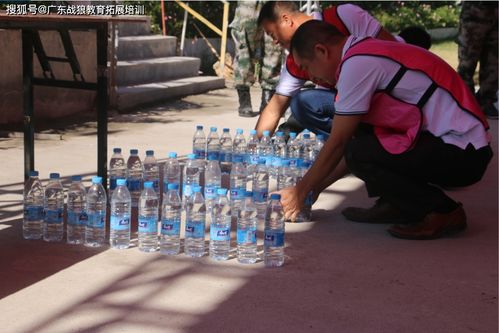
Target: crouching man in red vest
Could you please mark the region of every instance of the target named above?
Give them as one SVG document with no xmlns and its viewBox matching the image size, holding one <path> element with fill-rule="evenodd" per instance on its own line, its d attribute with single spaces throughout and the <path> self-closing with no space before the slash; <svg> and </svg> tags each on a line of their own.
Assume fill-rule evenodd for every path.
<svg viewBox="0 0 499 333">
<path fill-rule="evenodd" d="M 455 71 L 443 60 L 424 49 L 405 44 L 343 35 L 331 25 L 313 19 L 301 25 L 292 38 L 290 48 L 297 65 L 315 78 L 325 81 L 337 89 L 335 104 L 336 108 L 330 136 L 311 169 L 296 186 L 281 191 L 283 205 L 286 217 L 293 220 L 301 208 L 307 194 L 311 191 L 318 194 L 333 182 L 343 159 L 351 172 L 365 181 L 369 196 L 379 198 L 374 206 L 368 209 L 349 207 L 342 212 L 347 219 L 359 222 L 396 224 L 388 230 L 393 236 L 408 239 L 432 239 L 464 230 L 467 225 L 463 207 L 445 194 L 441 188 L 467 186 L 477 182 L 481 179 L 492 156 L 487 122 L 474 97 Z"/>
</svg>

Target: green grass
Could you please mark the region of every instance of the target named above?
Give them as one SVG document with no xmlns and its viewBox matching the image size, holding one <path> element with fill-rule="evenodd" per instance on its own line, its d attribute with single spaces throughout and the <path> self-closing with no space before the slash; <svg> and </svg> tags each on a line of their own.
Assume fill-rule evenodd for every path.
<svg viewBox="0 0 499 333">
<path fill-rule="evenodd" d="M 458 63 L 457 45 L 455 41 L 451 40 L 443 41 L 433 42 L 430 51 L 436 54 L 443 59 L 455 69 L 457 69 Z"/>
</svg>

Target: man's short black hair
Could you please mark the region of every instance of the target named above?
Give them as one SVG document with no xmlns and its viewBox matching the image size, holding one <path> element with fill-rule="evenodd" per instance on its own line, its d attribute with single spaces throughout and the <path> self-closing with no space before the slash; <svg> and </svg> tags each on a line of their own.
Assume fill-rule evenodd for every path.
<svg viewBox="0 0 499 333">
<path fill-rule="evenodd" d="M 257 20 L 257 24 L 260 28 L 264 21 L 276 22 L 278 18 L 281 11 L 285 10 L 289 12 L 299 12 L 299 7 L 295 2 L 291 1 L 268 1 L 262 6 Z"/>
<path fill-rule="evenodd" d="M 402 30 L 398 35 L 403 38 L 406 43 L 418 46 L 429 50 L 432 44 L 431 37 L 426 30 L 420 27 L 416 26 L 412 26 Z"/>
<path fill-rule="evenodd" d="M 319 43 L 324 44 L 333 44 L 340 38 L 344 38 L 343 34 L 339 32 L 337 28 L 330 24 L 317 20 L 309 20 L 300 26 L 293 35 L 290 46 L 290 52 L 291 54 L 294 50 L 301 58 L 312 59 L 314 55 L 314 46 Z"/>
</svg>

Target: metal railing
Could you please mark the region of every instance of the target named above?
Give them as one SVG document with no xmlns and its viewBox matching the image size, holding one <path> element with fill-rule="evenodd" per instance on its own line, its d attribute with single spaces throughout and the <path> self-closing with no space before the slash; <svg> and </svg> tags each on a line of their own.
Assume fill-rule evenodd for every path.
<svg viewBox="0 0 499 333">
<path fill-rule="evenodd" d="M 197 19 L 221 37 L 221 43 L 219 59 L 220 69 L 221 73 L 225 72 L 224 71 L 225 63 L 225 58 L 227 43 L 227 36 L 229 13 L 229 1 L 220 1 L 223 5 L 223 9 L 222 28 L 221 30 L 202 15 L 193 9 L 186 3 L 182 1 L 177 0 L 173 1 L 185 10 L 184 19 L 182 30 L 180 48 L 180 54 L 182 57 L 184 48 L 186 28 L 187 27 L 188 13 Z M 163 35 L 166 35 L 166 23 L 165 18 L 166 18 L 164 6 L 164 0 L 161 0 L 162 18 L 162 23 Z"/>
</svg>

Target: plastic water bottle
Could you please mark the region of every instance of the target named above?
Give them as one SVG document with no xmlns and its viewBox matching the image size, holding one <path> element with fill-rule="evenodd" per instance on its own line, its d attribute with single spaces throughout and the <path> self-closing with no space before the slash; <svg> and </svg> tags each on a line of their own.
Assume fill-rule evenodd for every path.
<svg viewBox="0 0 499 333">
<path fill-rule="evenodd" d="M 108 197 L 110 198 L 112 196 L 112 192 L 116 187 L 116 181 L 121 178 L 125 179 L 126 177 L 127 168 L 124 157 L 123 157 L 121 148 L 113 148 L 113 154 L 110 160 L 109 169 L 109 193 Z"/>
<path fill-rule="evenodd" d="M 258 152 L 259 158 L 265 158 L 266 162 L 270 164 L 271 165 L 272 158 L 274 153 L 273 147 L 271 142 L 270 133 L 269 131 L 263 131 L 263 135 L 258 146 Z"/>
<path fill-rule="evenodd" d="M 324 135 L 320 134 L 319 133 L 316 137 L 316 138 L 313 150 L 314 150 L 313 159 L 314 162 L 319 153 L 322 149 L 325 143 L 325 139 Z"/>
<path fill-rule="evenodd" d="M 219 163 L 214 154 L 209 154 L 204 176 L 205 177 L 204 188 L 204 196 L 206 203 L 206 210 L 210 213 L 213 207 L 213 204 L 217 197 L 217 191 L 221 186 L 221 171 Z"/>
<path fill-rule="evenodd" d="M 64 197 L 64 191 L 60 179 L 60 175 L 57 173 L 51 173 L 49 182 L 45 189 L 44 213 L 43 234 L 43 240 L 50 242 L 54 242 L 61 241 L 63 237 L 63 223 Z"/>
<path fill-rule="evenodd" d="M 157 194 L 154 189 L 154 183 L 150 181 L 146 181 L 144 184 L 144 189 L 141 194 L 139 201 L 138 222 L 138 247 L 141 252 L 154 252 L 158 250 L 158 231 L 159 209 L 159 199 Z"/>
<path fill-rule="evenodd" d="M 311 192 L 309 193 L 308 193 L 305 199 L 303 207 L 296 219 L 296 222 L 310 222 L 312 219 L 312 207 L 313 193 Z M 298 172 L 297 181 L 301 180 L 308 171 L 311 162 L 309 161 L 302 161 L 300 165 L 300 168 L 296 171 Z"/>
<path fill-rule="evenodd" d="M 237 227 L 237 257 L 239 262 L 244 263 L 254 263 L 258 260 L 257 249 L 257 239 L 256 235 L 257 231 L 257 209 L 253 202 L 253 194 L 250 190 L 245 193 L 245 198 L 238 216 Z"/>
<path fill-rule="evenodd" d="M 259 158 L 258 153 L 258 146 L 260 141 L 257 135 L 257 131 L 255 130 L 251 130 L 250 135 L 247 142 L 247 162 L 246 160 L 248 174 L 249 176 L 248 181 L 252 183 L 252 178 L 257 166 Z"/>
<path fill-rule="evenodd" d="M 309 133 L 305 133 L 302 137 L 302 153 L 301 157 L 303 161 L 313 161 L 314 157 L 314 142 L 312 141 Z"/>
<path fill-rule="evenodd" d="M 230 176 L 230 194 L 231 208 L 233 216 L 237 217 L 242 202 L 246 191 L 247 175 L 247 171 L 240 157 L 236 157 L 233 162 L 232 168 Z"/>
<path fill-rule="evenodd" d="M 302 147 L 300 142 L 295 132 L 291 132 L 290 137 L 287 144 L 287 152 L 288 158 L 290 162 L 290 166 L 292 166 L 297 167 L 302 155 Z"/>
<path fill-rule="evenodd" d="M 180 188 L 180 179 L 181 169 L 179 163 L 177 159 L 177 153 L 173 152 L 170 152 L 166 161 L 164 165 L 163 190 L 164 195 L 168 190 L 168 184 L 177 184 Z"/>
<path fill-rule="evenodd" d="M 102 185 L 102 177 L 92 177 L 92 184 L 87 193 L 87 212 L 88 218 L 87 225 L 85 229 L 85 245 L 91 247 L 99 247 L 105 245 L 106 229 L 106 223 L 107 201 L 106 191 Z"/>
<path fill-rule="evenodd" d="M 146 157 L 143 164 L 144 171 L 144 175 L 143 179 L 144 183 L 147 181 L 153 183 L 153 188 L 158 197 L 160 193 L 159 183 L 160 185 L 160 178 L 159 165 L 154 155 L 154 150 L 146 150 Z"/>
<path fill-rule="evenodd" d="M 111 199 L 110 233 L 110 244 L 112 248 L 119 249 L 127 249 L 130 245 L 130 232 L 131 210 L 131 196 L 126 185 L 126 179 L 118 179 L 116 188 Z"/>
<path fill-rule="evenodd" d="M 258 211 L 260 218 L 263 219 L 267 205 L 268 199 L 269 177 L 268 171 L 265 159 L 261 158 L 258 163 L 258 166 L 253 179 L 253 195 L 254 201 Z"/>
<path fill-rule="evenodd" d="M 210 227 L 210 245 L 209 254 L 212 259 L 217 260 L 225 260 L 229 259 L 230 245 L 231 219 L 232 217 L 230 204 L 227 198 L 227 189 L 221 188 L 217 190 L 218 198 L 213 208 L 212 215 L 213 215 Z"/>
<path fill-rule="evenodd" d="M 245 164 L 246 165 L 248 165 L 247 160 L 246 151 L 247 147 L 246 144 L 246 140 L 243 134 L 243 130 L 239 128 L 236 130 L 236 134 L 233 141 L 233 156 L 240 156 Z"/>
<path fill-rule="evenodd" d="M 220 152 L 221 148 L 220 139 L 217 132 L 217 127 L 211 127 L 207 139 L 207 143 L 206 154 L 210 154 L 211 153 L 216 155 L 218 160 L 220 157 Z"/>
<path fill-rule="evenodd" d="M 290 161 L 286 159 L 281 162 L 281 167 L 279 168 L 278 185 L 278 190 L 285 189 L 283 188 L 291 187 L 295 185 L 297 180 L 296 168 L 290 166 Z"/>
<path fill-rule="evenodd" d="M 224 128 L 222 135 L 220 139 L 220 156 L 219 161 L 220 159 L 220 165 L 222 172 L 227 174 L 230 173 L 232 158 L 233 152 L 232 139 L 230 133 L 230 128 Z"/>
<path fill-rule="evenodd" d="M 173 184 L 168 184 L 168 189 L 166 195 L 163 196 L 162 211 L 161 227 L 160 236 L 160 253 L 167 255 L 177 255 L 180 250 L 180 231 L 182 207 L 182 203 L 178 192 L 179 188 L 177 184 L 171 183 Z"/>
<path fill-rule="evenodd" d="M 43 231 L 44 211 L 44 200 L 45 194 L 43 186 L 38 177 L 38 171 L 31 171 L 28 179 L 25 184 L 23 196 L 24 209 L 23 228 L 23 237 L 26 239 L 38 239 L 42 238 Z"/>
<path fill-rule="evenodd" d="M 84 243 L 85 237 L 85 233 L 88 217 L 86 211 L 87 193 L 85 188 L 81 181 L 83 177 L 79 176 L 72 176 L 72 183 L 68 189 L 67 210 L 67 242 L 71 244 L 80 244 Z"/>
<path fill-rule="evenodd" d="M 281 197 L 279 194 L 272 194 L 266 211 L 264 237 L 264 263 L 266 267 L 275 267 L 282 266 L 284 262 L 285 231 L 284 214 L 280 201 Z"/>
<path fill-rule="evenodd" d="M 279 131 L 280 132 L 276 132 L 274 143 L 274 154 L 272 158 L 272 166 L 278 162 L 275 161 L 279 160 L 284 159 L 287 157 L 287 147 L 284 136 L 284 133 Z M 278 169 L 274 167 L 270 169 L 270 173 L 271 177 L 277 178 L 278 173 Z"/>
<path fill-rule="evenodd" d="M 196 128 L 193 139 L 193 155 L 194 153 L 196 157 L 196 159 L 200 159 L 202 160 L 206 158 L 206 136 L 203 130 L 203 126 L 201 125 L 197 125 Z"/>
<path fill-rule="evenodd" d="M 183 179 L 182 202 L 184 206 L 186 202 L 186 198 L 193 194 L 193 186 L 197 186 L 200 185 L 200 180 L 201 174 L 199 164 L 196 159 L 196 155 L 192 154 L 188 154 L 186 163 L 184 169 Z"/>
<path fill-rule="evenodd" d="M 127 162 L 127 180 L 128 188 L 132 201 L 132 207 L 137 207 L 140 196 L 142 190 L 143 176 L 143 165 L 138 154 L 138 149 L 130 149 L 130 156 Z"/>
<path fill-rule="evenodd" d="M 184 253 L 192 257 L 200 257 L 204 255 L 205 247 L 205 232 L 206 210 L 205 201 L 201 192 L 201 186 L 194 186 L 194 194 L 189 199 L 186 206 L 186 215 L 185 236 Z"/>
</svg>

